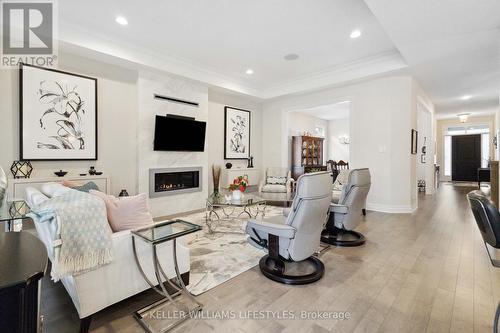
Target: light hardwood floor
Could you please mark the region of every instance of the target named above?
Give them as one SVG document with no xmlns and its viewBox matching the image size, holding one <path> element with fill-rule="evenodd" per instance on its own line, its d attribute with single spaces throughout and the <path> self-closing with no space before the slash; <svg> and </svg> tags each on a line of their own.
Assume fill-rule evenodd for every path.
<svg viewBox="0 0 500 333">
<path fill-rule="evenodd" d="M 367 237 L 367 245 L 356 248 L 332 248 L 320 256 L 326 267 L 325 277 L 317 283 L 305 286 L 288 286 L 273 282 L 263 277 L 257 267 L 199 296 L 199 300 L 205 304 L 205 311 L 290 311 L 298 315 L 303 311 L 347 311 L 352 317 L 348 320 L 243 320 L 207 320 L 193 319 L 180 326 L 174 332 L 224 332 L 239 333 L 264 332 L 491 332 L 495 307 L 500 298 L 500 269 L 491 266 L 465 197 L 472 188 L 443 185 L 435 196 L 420 196 L 420 207 L 415 214 L 389 214 L 368 212 L 365 223 L 358 229 Z M 97 333 L 122 332 L 144 332 L 129 313 L 151 300 L 151 293 L 144 293 L 96 314 L 90 331 Z M 76 326 L 75 313 L 64 315 L 60 312 L 71 312 L 70 305 L 64 298 L 64 290 L 50 289 L 51 298 L 44 301 L 45 312 L 51 308 L 59 309 L 59 317 L 49 319 L 46 312 L 46 332 L 73 332 Z"/>
</svg>

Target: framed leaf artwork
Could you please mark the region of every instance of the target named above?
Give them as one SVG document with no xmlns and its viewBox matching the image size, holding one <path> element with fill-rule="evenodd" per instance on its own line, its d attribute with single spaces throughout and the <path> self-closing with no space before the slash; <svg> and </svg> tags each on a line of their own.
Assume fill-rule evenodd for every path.
<svg viewBox="0 0 500 333">
<path fill-rule="evenodd" d="M 20 160 L 97 160 L 97 79 L 81 75 L 24 64 L 21 64 L 20 71 Z"/>
<path fill-rule="evenodd" d="M 251 112 L 249 111 L 226 106 L 225 111 L 224 154 L 224 159 L 248 159 L 250 156 L 250 128 Z"/>
</svg>

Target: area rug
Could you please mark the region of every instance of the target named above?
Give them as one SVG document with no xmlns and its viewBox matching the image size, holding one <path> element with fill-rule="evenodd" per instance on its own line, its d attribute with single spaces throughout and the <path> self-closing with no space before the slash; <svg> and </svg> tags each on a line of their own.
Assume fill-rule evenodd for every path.
<svg viewBox="0 0 500 333">
<path fill-rule="evenodd" d="M 203 230 L 192 235 L 187 244 L 190 250 L 190 283 L 188 288 L 192 294 L 197 295 L 209 290 L 248 270 L 257 265 L 261 257 L 265 255 L 263 251 L 256 248 L 247 243 L 244 231 L 248 217 L 236 218 L 236 217 L 225 220 L 220 220 L 215 223 L 215 233 L 209 233 L 205 223 L 205 213 L 197 213 L 178 218 L 203 226 Z M 271 206 L 267 206 L 266 211 L 266 217 L 275 216 L 282 214 L 283 208 Z M 261 219 L 260 214 L 257 220 Z"/>
</svg>

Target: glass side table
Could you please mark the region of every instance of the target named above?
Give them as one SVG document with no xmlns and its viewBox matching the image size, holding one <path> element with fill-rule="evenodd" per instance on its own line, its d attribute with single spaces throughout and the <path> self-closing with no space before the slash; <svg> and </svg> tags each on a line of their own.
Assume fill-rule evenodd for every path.
<svg viewBox="0 0 500 333">
<path fill-rule="evenodd" d="M 30 217 L 26 216 L 30 211 L 28 204 L 24 200 L 15 200 L 11 201 L 6 201 L 0 209 L 0 222 L 5 223 L 5 232 L 22 231 L 22 221 Z"/>
<path fill-rule="evenodd" d="M 158 223 L 152 226 L 132 231 L 132 240 L 134 257 L 138 268 L 144 279 L 150 286 L 150 287 L 164 298 L 151 304 L 133 313 L 135 318 L 148 333 L 161 333 L 166 332 L 174 328 L 191 317 L 194 312 L 201 311 L 203 306 L 187 289 L 181 277 L 177 261 L 176 240 L 179 237 L 202 230 L 201 226 L 188 222 L 180 220 L 173 220 Z M 163 306 L 169 302 L 175 307 L 179 314 L 179 318 L 165 327 L 156 330 L 144 320 L 150 313 Z M 173 260 L 176 276 L 176 281 L 174 282 L 169 279 L 160 262 L 157 250 L 157 246 L 168 241 L 173 241 Z M 148 243 L 152 248 L 152 256 L 156 282 L 151 281 L 145 272 L 137 254 L 136 239 Z M 175 298 L 184 294 L 195 306 L 191 308 L 177 300 Z M 170 286 L 174 291 L 171 295 L 167 290 L 162 280 Z"/>
</svg>

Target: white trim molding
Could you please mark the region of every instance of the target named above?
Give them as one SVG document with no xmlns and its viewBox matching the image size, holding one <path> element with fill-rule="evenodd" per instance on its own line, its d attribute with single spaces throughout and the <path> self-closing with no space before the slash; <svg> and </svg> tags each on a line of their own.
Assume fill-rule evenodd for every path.
<svg viewBox="0 0 500 333">
<path fill-rule="evenodd" d="M 367 203 L 366 209 L 371 211 L 375 211 L 384 213 L 399 214 L 410 214 L 415 212 L 417 208 L 411 205 L 391 205 L 372 203 Z"/>
</svg>

